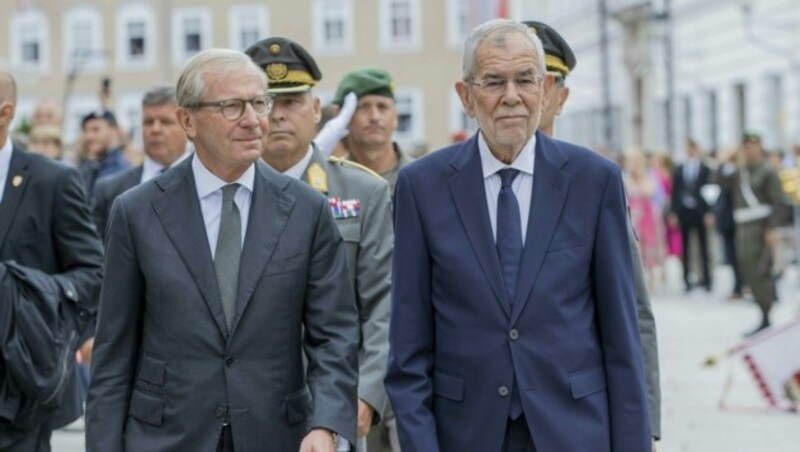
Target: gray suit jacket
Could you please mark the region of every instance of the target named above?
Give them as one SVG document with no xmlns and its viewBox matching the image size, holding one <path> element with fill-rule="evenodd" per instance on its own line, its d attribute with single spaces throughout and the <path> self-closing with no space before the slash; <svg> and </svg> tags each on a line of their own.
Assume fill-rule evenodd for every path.
<svg viewBox="0 0 800 452">
<path fill-rule="evenodd" d="M 629 244 L 632 256 L 637 299 L 638 324 L 642 347 L 645 376 L 647 386 L 648 406 L 652 435 L 656 438 L 661 438 L 661 407 L 660 376 L 658 356 L 658 347 L 655 321 L 646 281 L 640 252 L 630 215 L 627 215 L 628 220 Z"/>
<path fill-rule="evenodd" d="M 357 216 L 346 218 L 342 215 L 335 219 L 344 240 L 351 283 L 354 287 L 360 315 L 361 337 L 359 352 L 359 383 L 358 396 L 374 409 L 373 423 L 378 423 L 387 403 L 387 398 L 383 385 L 389 349 L 388 339 L 391 304 L 390 297 L 391 261 L 394 237 L 391 213 L 391 202 L 388 183 L 377 174 L 355 163 L 334 157 L 327 159 L 315 148 L 310 162 L 304 173 L 303 180 L 331 199 L 338 198 L 343 201 L 357 200 L 360 204 L 360 211 Z M 320 177 L 321 171 L 327 184 L 308 182 Z"/>
<path fill-rule="evenodd" d="M 358 327 L 357 311 L 350 285 L 341 283 L 348 278 L 344 248 L 325 199 L 302 183 L 275 172 L 260 161 L 256 163 L 256 176 L 239 277 L 237 311 L 228 332 L 189 158 L 174 169 L 123 194 L 115 201 L 108 229 L 106 271 L 101 299 L 86 423 L 87 450 L 92 451 L 215 450 L 224 422 L 230 422 L 237 452 L 269 450 L 296 450 L 310 428 L 322 427 L 339 433 L 351 443 L 355 443 Z M 304 370 L 302 353 L 308 356 L 309 366 Z"/>
</svg>

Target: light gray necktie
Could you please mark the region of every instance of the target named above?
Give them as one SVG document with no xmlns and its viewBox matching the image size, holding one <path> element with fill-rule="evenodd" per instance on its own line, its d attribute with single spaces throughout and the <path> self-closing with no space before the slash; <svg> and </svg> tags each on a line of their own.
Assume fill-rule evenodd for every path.
<svg viewBox="0 0 800 452">
<path fill-rule="evenodd" d="M 240 184 L 230 184 L 222 187 L 223 198 L 220 218 L 219 233 L 217 241 L 214 261 L 218 285 L 227 325 L 229 332 L 236 310 L 236 302 L 241 251 L 241 219 L 239 211 L 234 201 L 234 196 Z"/>
</svg>

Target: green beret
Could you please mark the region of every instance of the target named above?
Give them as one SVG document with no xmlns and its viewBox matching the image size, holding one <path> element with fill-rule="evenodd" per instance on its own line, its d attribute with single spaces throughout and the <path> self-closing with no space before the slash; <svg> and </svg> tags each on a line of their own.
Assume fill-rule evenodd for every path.
<svg viewBox="0 0 800 452">
<path fill-rule="evenodd" d="M 313 57 L 299 44 L 289 39 L 280 37 L 273 37 L 257 42 L 244 51 L 258 66 L 265 70 L 268 80 L 268 93 L 273 94 L 296 93 L 307 92 L 321 79 L 322 75 Z"/>
<path fill-rule="evenodd" d="M 341 106 L 345 97 L 349 92 L 354 92 L 358 98 L 368 95 L 379 95 L 394 98 L 394 84 L 389 73 L 384 70 L 375 68 L 366 68 L 352 71 L 344 76 L 337 88 L 333 103 Z"/>
<path fill-rule="evenodd" d="M 555 72 L 561 74 L 564 78 L 573 70 L 577 63 L 573 52 L 564 39 L 551 27 L 541 22 L 535 21 L 524 21 L 523 24 L 529 27 L 530 30 L 539 37 L 542 42 L 545 55 L 545 64 L 548 72 Z"/>
</svg>

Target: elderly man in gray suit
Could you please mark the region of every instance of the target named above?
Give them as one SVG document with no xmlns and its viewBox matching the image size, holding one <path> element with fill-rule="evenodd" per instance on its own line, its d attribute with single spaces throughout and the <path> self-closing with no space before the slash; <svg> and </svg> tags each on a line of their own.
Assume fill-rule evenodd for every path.
<svg viewBox="0 0 800 452">
<path fill-rule="evenodd" d="M 280 37 L 273 37 L 258 42 L 245 51 L 266 72 L 269 82 L 269 93 L 275 95 L 275 103 L 270 114 L 270 136 L 263 158 L 273 168 L 287 175 L 305 182 L 328 198 L 332 213 L 345 242 L 351 284 L 355 289 L 360 314 L 361 336 L 359 351 L 358 451 L 366 450 L 366 437 L 372 425 L 377 423 L 388 401 L 383 385 L 388 355 L 388 338 L 390 306 L 390 282 L 393 233 L 389 184 L 378 174 L 356 163 L 334 157 L 325 158 L 312 142 L 321 114 L 320 100 L 312 91 L 312 87 L 323 77 L 312 56 L 296 42 Z"/>
<path fill-rule="evenodd" d="M 345 249 L 325 198 L 301 182 L 275 172 L 259 160 L 267 137 L 272 97 L 266 94 L 266 76 L 243 52 L 210 48 L 191 58 L 177 82 L 178 120 L 195 146 L 196 154 L 171 170 L 121 195 L 114 203 L 106 237 L 107 255 L 87 412 L 87 450 L 92 451 L 264 451 L 332 452 L 338 435 L 350 443 L 355 442 L 359 320 L 351 286 L 347 282 Z"/>
</svg>

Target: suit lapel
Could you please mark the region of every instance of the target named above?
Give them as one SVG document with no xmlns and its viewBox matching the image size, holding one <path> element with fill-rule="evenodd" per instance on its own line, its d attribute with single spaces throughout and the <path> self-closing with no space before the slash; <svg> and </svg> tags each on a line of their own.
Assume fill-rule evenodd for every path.
<svg viewBox="0 0 800 452">
<path fill-rule="evenodd" d="M 295 202 L 294 197 L 284 191 L 289 183 L 289 177 L 282 178 L 259 159 L 256 163 L 256 174 L 246 236 L 242 252 L 239 277 L 236 314 L 230 330 L 235 331 L 238 322 L 250 301 L 257 285 L 265 269 L 269 262 L 287 224 Z"/>
<path fill-rule="evenodd" d="M 479 263 L 499 303 L 507 316 L 511 316 L 495 244 L 492 232 L 486 198 L 483 174 L 477 142 L 477 133 L 465 144 L 451 164 L 457 172 L 449 178 L 449 186 L 460 218 Z"/>
<path fill-rule="evenodd" d="M 532 191 L 530 212 L 518 283 L 515 294 L 514 310 L 511 321 L 512 326 L 516 322 L 529 298 L 531 290 L 542 265 L 545 255 L 561 214 L 569 187 L 569 177 L 559 169 L 566 162 L 566 158 L 555 146 L 553 142 L 542 134 L 537 132 L 534 178 Z"/>
<path fill-rule="evenodd" d="M 30 175 L 28 169 L 27 155 L 18 147 L 14 146 L 11 159 L 9 163 L 9 169 L 2 201 L 0 205 L 0 254 L 5 246 L 5 241 L 22 200 L 24 193 L 29 181 Z"/>
<path fill-rule="evenodd" d="M 152 204 L 165 230 L 198 288 L 214 319 L 223 336 L 227 336 L 226 322 L 217 284 L 216 274 L 210 249 L 208 245 L 206 230 L 192 171 L 190 157 L 163 178 L 156 181 L 164 192 L 153 200 Z"/>
</svg>

